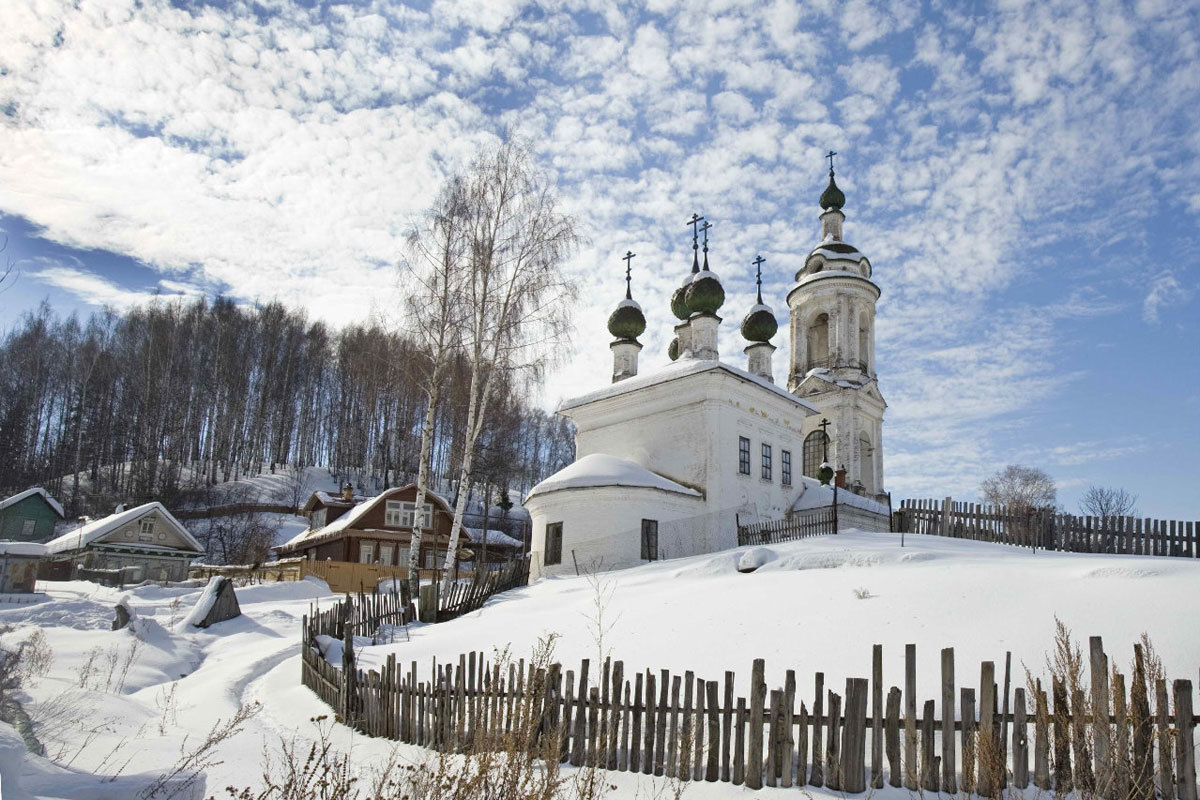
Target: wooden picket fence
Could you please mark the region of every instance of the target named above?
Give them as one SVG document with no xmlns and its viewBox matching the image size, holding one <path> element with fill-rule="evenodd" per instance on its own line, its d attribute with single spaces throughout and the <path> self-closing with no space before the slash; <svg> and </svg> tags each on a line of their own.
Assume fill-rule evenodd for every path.
<svg viewBox="0 0 1200 800">
<path fill-rule="evenodd" d="M 755 545 L 762 545 L 807 538 L 814 536 L 835 534 L 839 531 L 836 507 L 823 507 L 790 514 L 786 519 L 766 521 L 738 527 L 738 546 Z"/>
<path fill-rule="evenodd" d="M 473 572 L 473 579 L 468 582 L 460 581 L 452 584 L 450 592 L 438 597 L 437 622 L 447 621 L 480 608 L 491 595 L 529 584 L 530 556 L 526 556 L 505 561 L 499 570 Z"/>
<path fill-rule="evenodd" d="M 901 531 L 1003 543 L 1042 549 L 1075 552 L 1173 556 L 1193 558 L 1200 557 L 1200 522 L 1119 517 L 1103 518 L 1054 513 L 1048 510 L 1021 511 L 1005 507 L 954 501 L 949 497 L 942 500 L 920 499 L 903 500 L 897 513 L 897 529 Z"/>
<path fill-rule="evenodd" d="M 415 610 L 411 602 L 408 584 L 400 584 L 400 592 L 348 595 L 339 603 L 323 610 L 312 608 L 306 618 L 305 641 L 311 641 L 318 635 L 325 635 L 341 640 L 354 636 L 373 636 L 382 625 L 407 625 L 415 620 Z"/>
<path fill-rule="evenodd" d="M 767 691 L 764 659 L 752 661 L 749 697 L 734 697 L 735 674 L 727 670 L 721 681 L 648 669 L 627 677 L 623 662 L 606 659 L 598 676 L 591 676 L 589 660 L 564 673 L 558 663 L 489 662 L 481 652 L 460 655 L 456 664 L 433 661 L 427 677 L 420 674 L 414 660 L 405 671 L 393 652 L 380 670 L 340 670 L 320 657 L 304 627 L 303 682 L 362 733 L 449 751 L 495 746 L 530 713 L 536 721 L 537 751 L 573 765 L 744 785 L 748 788 L 822 786 L 849 794 L 889 785 L 910 790 L 999 796 L 1006 787 L 1042 789 L 1115 800 L 1197 800 L 1192 681 L 1151 679 L 1141 645 L 1134 646 L 1135 666 L 1127 695 L 1126 676 L 1112 668 L 1098 636 L 1090 639 L 1090 689 L 1069 687 L 1055 676 L 1049 697 L 1039 681 L 1011 692 L 1011 654 L 1006 654 L 1002 688 L 993 661 L 981 663 L 979 688 L 956 688 L 954 649 L 941 650 L 941 704 L 916 696 L 916 645 L 906 646 L 904 688 L 884 687 L 882 645 L 874 645 L 871 678 L 847 678 L 844 695 L 825 688 L 823 672 L 814 675 L 811 705 L 799 697 L 795 672 L 787 670 L 784 685 Z"/>
</svg>

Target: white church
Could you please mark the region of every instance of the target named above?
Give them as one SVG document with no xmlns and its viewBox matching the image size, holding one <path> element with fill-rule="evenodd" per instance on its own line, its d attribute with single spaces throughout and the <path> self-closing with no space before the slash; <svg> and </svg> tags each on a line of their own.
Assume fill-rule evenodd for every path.
<svg viewBox="0 0 1200 800">
<path fill-rule="evenodd" d="M 815 478 L 824 462 L 838 467 L 839 498 L 859 528 L 887 530 L 888 508 L 883 490 L 882 421 L 886 405 L 876 379 L 874 345 L 875 304 L 880 295 L 868 258 L 843 239 L 844 195 L 836 185 L 831 166 L 828 185 L 820 198 L 820 241 L 806 257 L 787 295 L 791 349 L 785 389 L 775 383 L 772 361 L 778 322 L 760 295 L 742 321 L 746 369 L 721 361 L 717 341 L 725 290 L 708 264 L 707 223 L 693 214 L 693 268 L 672 296 L 671 310 L 679 321 L 668 353 L 673 363 L 652 374 L 638 375 L 639 341 L 647 325 L 641 307 L 631 297 L 627 267 L 627 294 L 608 320 L 614 363 L 612 385 L 561 403 L 557 411 L 575 424 L 577 461 L 533 487 L 523 503 L 532 517 L 532 576 L 611 568 L 737 547 L 737 525 L 785 518 L 832 503 L 833 491 Z M 704 231 L 703 259 L 699 258 L 699 231 Z"/>
</svg>

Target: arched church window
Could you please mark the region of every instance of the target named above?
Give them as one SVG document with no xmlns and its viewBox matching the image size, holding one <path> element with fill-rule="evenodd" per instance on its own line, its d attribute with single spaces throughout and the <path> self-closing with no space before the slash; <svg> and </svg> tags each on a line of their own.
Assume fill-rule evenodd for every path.
<svg viewBox="0 0 1200 800">
<path fill-rule="evenodd" d="M 816 478 L 820 465 L 824 462 L 826 446 L 829 440 L 827 434 L 820 430 L 811 432 L 804 440 L 802 457 L 803 461 L 803 474 L 808 477 Z"/>
<path fill-rule="evenodd" d="M 827 313 L 818 315 L 808 330 L 807 343 L 808 361 L 806 372 L 815 368 L 827 368 L 829 351 L 829 319 Z"/>
</svg>

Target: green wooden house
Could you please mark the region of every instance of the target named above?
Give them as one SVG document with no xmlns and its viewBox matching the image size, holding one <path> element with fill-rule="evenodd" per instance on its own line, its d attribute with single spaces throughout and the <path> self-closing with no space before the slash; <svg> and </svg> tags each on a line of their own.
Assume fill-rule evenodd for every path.
<svg viewBox="0 0 1200 800">
<path fill-rule="evenodd" d="M 0 501 L 0 540 L 31 542 L 43 542 L 53 537 L 56 524 L 64 518 L 62 506 L 43 488 L 38 487 L 29 489 Z"/>
</svg>

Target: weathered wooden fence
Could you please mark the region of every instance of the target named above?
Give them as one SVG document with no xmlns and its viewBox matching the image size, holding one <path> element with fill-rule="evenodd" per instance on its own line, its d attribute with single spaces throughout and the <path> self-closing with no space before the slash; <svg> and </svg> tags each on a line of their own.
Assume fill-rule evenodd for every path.
<svg viewBox="0 0 1200 800">
<path fill-rule="evenodd" d="M 491 595 L 529 584 L 530 556 L 505 561 L 499 570 L 476 572 L 470 582 L 460 581 L 453 584 L 449 593 L 439 596 L 437 616 L 439 622 L 450 620 L 480 608 Z"/>
<path fill-rule="evenodd" d="M 823 507 L 794 513 L 784 519 L 767 521 L 744 526 L 738 526 L 738 546 L 767 544 L 800 539 L 821 535 L 837 534 L 837 513 L 834 507 Z"/>
<path fill-rule="evenodd" d="M 823 672 L 813 676 L 811 703 L 803 701 L 794 670 L 787 670 L 783 686 L 768 690 L 763 659 L 753 660 L 748 696 L 735 697 L 735 674 L 726 670 L 722 681 L 656 669 L 627 675 L 623 662 L 606 660 L 597 676 L 585 658 L 576 672 L 560 666 L 488 661 L 481 652 L 460 655 L 457 664 L 433 662 L 425 680 L 413 660 L 406 671 L 392 653 L 380 670 L 340 670 L 323 660 L 306 635 L 303 654 L 303 681 L 360 732 L 449 751 L 493 746 L 528 713 L 537 719 L 538 750 L 575 765 L 760 787 L 825 786 L 838 792 L 859 793 L 885 785 L 923 791 L 997 796 L 1007 787 L 1039 789 L 1116 800 L 1197 800 L 1192 681 L 1154 679 L 1140 646 L 1134 646 L 1135 664 L 1127 693 L 1126 676 L 1112 667 L 1098 636 L 1089 641 L 1090 688 L 1053 678 L 1049 695 L 1039 682 L 1011 691 L 1011 654 L 1006 654 L 1002 685 L 991 660 L 981 663 L 978 689 L 957 686 L 953 647 L 940 651 L 941 698 L 919 701 L 915 644 L 906 646 L 904 688 L 884 687 L 882 645 L 874 645 L 871 678 L 848 678 L 842 695 L 825 686 Z"/>
<path fill-rule="evenodd" d="M 1200 522 L 1146 519 L 1123 516 L 1106 518 L 1061 514 L 1046 510 L 1021 511 L 1005 507 L 944 500 L 903 500 L 896 514 L 898 531 L 1011 544 L 1044 549 L 1077 552 L 1200 557 Z"/>
</svg>

